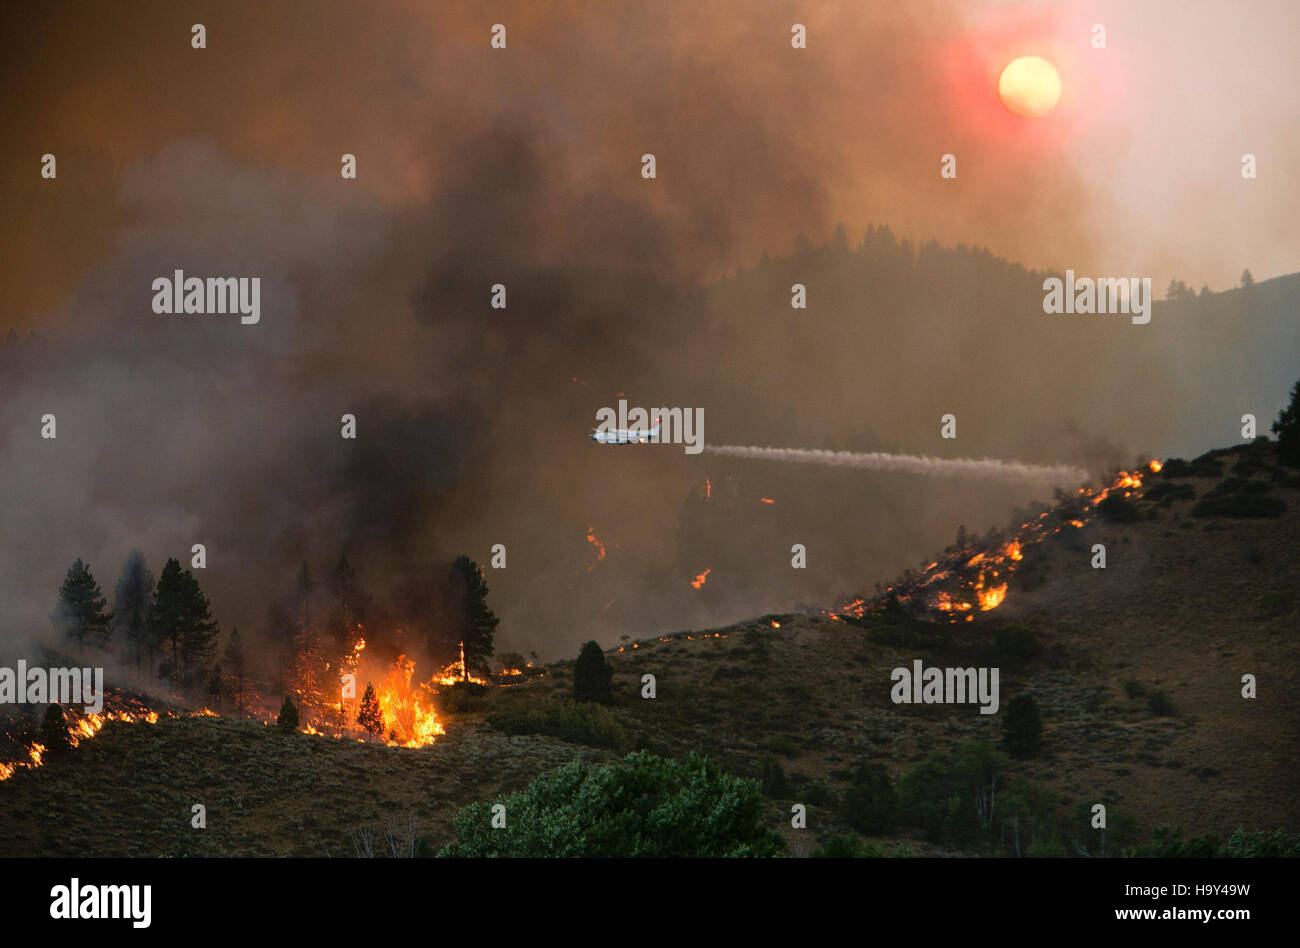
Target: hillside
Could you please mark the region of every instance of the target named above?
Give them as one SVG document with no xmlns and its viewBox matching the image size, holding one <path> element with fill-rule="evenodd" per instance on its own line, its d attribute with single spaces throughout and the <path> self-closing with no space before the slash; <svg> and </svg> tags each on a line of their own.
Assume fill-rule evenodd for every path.
<svg viewBox="0 0 1300 948">
<path fill-rule="evenodd" d="M 461 806 L 513 789 L 575 757 L 604 761 L 635 747 L 670 756 L 700 750 L 735 772 L 769 779 L 768 817 L 794 855 L 808 854 L 820 839 L 849 830 L 842 804 L 859 763 L 878 763 L 894 778 L 970 739 L 998 743 L 1007 706 L 1016 695 L 1033 695 L 1044 720 L 1044 751 L 1038 758 L 1006 764 L 1010 787 L 1043 787 L 1058 794 L 1058 814 L 1099 801 L 1133 821 L 1137 839 L 1147 839 L 1160 823 L 1223 839 L 1237 828 L 1298 830 L 1294 736 L 1300 732 L 1300 648 L 1294 635 L 1300 598 L 1300 478 L 1276 466 L 1272 444 L 1257 442 L 1165 467 L 1135 504 L 1039 543 L 1013 578 L 1002 606 L 953 627 L 870 613 L 849 622 L 824 615 L 766 616 L 724 628 L 626 643 L 609 653 L 618 700 L 612 710 L 555 727 L 604 747 L 523 732 L 552 726 L 572 687 L 572 663 L 560 663 L 523 682 L 445 706 L 446 735 L 429 748 L 401 749 L 278 731 L 255 722 L 211 717 L 164 718 L 154 725 L 110 722 L 94 740 L 0 784 L 0 855 L 354 855 L 374 830 L 378 855 L 389 854 L 388 831 L 405 851 L 421 835 L 427 852 L 451 838 L 451 820 Z M 916 659 L 938 666 L 994 665 L 1001 668 L 1001 714 L 981 716 L 974 706 L 893 705 L 889 672 Z M 924 855 L 955 850 L 902 825 L 883 836 Z M 793 802 L 809 804 L 809 830 L 789 829 Z M 207 830 L 189 828 L 194 803 L 207 807 Z M 1257 676 L 1258 698 L 1242 699 L 1241 676 Z M 638 697 L 645 673 L 656 676 L 656 698 Z M 1096 542 L 1107 547 L 1106 569 L 1089 565 Z"/>
</svg>

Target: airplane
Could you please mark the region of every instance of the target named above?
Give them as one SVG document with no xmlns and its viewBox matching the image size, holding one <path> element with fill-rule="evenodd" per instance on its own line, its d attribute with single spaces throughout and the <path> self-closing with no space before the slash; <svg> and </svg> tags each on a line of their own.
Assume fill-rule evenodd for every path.
<svg viewBox="0 0 1300 948">
<path fill-rule="evenodd" d="M 652 443 L 658 441 L 660 432 L 660 420 L 656 417 L 654 426 L 648 430 L 610 429 L 603 431 L 593 428 L 590 438 L 600 444 L 611 445 Z"/>
</svg>

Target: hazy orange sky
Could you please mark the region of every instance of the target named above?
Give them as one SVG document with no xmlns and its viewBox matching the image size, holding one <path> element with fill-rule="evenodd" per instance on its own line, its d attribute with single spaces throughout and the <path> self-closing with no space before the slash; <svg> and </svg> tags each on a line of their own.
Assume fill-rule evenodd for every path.
<svg viewBox="0 0 1300 948">
<path fill-rule="evenodd" d="M 1197 2 L 906 3 L 883 9 L 856 3 L 493 3 L 490 10 L 462 3 L 195 4 L 168 2 L 60 5 L 4 12 L 7 115 L 2 155 L 6 185 L 1 326 L 31 327 L 117 246 L 124 229 L 165 225 L 141 217 L 125 184 L 138 164 L 176 141 L 209 142 L 228 157 L 319 191 L 323 207 L 355 206 L 395 217 L 436 197 L 460 139 L 502 122 L 528 124 L 553 151 L 564 179 L 529 182 L 562 193 L 587 184 L 653 208 L 684 276 L 705 281 L 789 249 L 799 232 L 821 240 L 841 221 L 853 236 L 875 221 L 915 240 L 974 243 L 1033 267 L 1151 276 L 1160 292 L 1171 277 L 1218 289 L 1234 284 L 1244 266 L 1260 279 L 1296 270 L 1296 167 L 1300 167 L 1294 66 L 1300 7 L 1285 0 L 1229 8 Z M 1064 77 L 1063 99 L 1053 115 L 1036 121 L 1013 117 L 996 101 L 996 74 L 1009 59 L 1029 52 L 1050 58 Z M 637 172 L 645 151 L 659 159 L 658 187 L 647 188 Z M 337 171 L 344 151 L 359 156 L 359 180 L 344 184 Z M 489 30 L 496 21 L 508 26 L 508 50 L 489 50 Z M 40 179 L 40 156 L 49 151 L 59 158 L 57 181 Z M 808 26 L 808 49 L 790 49 L 792 23 Z M 190 49 L 190 25 L 208 27 L 208 49 Z M 958 180 L 939 178 L 940 157 L 957 155 Z M 1257 155 L 1258 180 L 1241 179 L 1241 155 Z M 1106 26 L 1106 49 L 1090 47 L 1095 22 Z M 562 228 L 565 206 L 547 226 Z"/>
</svg>

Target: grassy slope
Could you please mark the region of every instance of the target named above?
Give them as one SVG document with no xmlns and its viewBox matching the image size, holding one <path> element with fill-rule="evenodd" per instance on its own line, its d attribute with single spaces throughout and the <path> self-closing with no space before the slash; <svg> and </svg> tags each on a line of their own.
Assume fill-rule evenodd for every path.
<svg viewBox="0 0 1300 948">
<path fill-rule="evenodd" d="M 1090 524 L 1079 543 L 1049 541 L 1037 550 L 1039 583 L 1029 590 L 1013 582 L 1007 602 L 939 650 L 883 644 L 866 628 L 818 617 L 767 617 L 720 630 L 726 637 L 677 636 L 611 654 L 620 700 L 614 711 L 632 744 L 670 755 L 701 750 L 740 772 L 755 772 L 764 754 L 776 755 L 793 781 L 792 800 L 815 799 L 818 784 L 838 793 L 856 762 L 873 759 L 896 773 L 965 739 L 999 740 L 1001 717 L 979 715 L 974 707 L 895 707 L 888 699 L 890 670 L 918 658 L 937 665 L 998 664 L 1003 668 L 1002 702 L 1028 691 L 1043 709 L 1048 749 L 1040 760 L 1015 764 L 1015 773 L 1060 789 L 1066 803 L 1103 801 L 1134 812 L 1144 832 L 1162 821 L 1224 837 L 1236 827 L 1297 829 L 1294 816 L 1299 790 L 1292 750 L 1300 725 L 1300 650 L 1295 637 L 1300 587 L 1300 491 L 1279 489 L 1289 508 L 1280 520 L 1192 519 L 1190 500 L 1141 505 L 1148 517 L 1134 524 Z M 571 689 L 570 667 L 562 663 L 546 677 L 494 692 L 448 722 L 448 735 L 433 747 L 412 751 L 278 732 L 261 724 L 214 718 L 167 719 L 154 726 L 114 724 L 63 759 L 0 784 L 0 855 L 353 855 L 350 829 L 415 826 L 435 842 L 445 840 L 458 807 L 512 789 L 576 756 L 608 761 L 614 753 L 536 736 L 505 737 L 484 721 L 489 713 L 561 702 Z M 1044 651 L 1019 665 L 990 651 L 992 628 L 1008 622 L 1036 630 Z M 810 834 L 788 829 L 789 801 L 771 801 L 770 817 L 798 855 L 819 835 L 839 828 L 833 809 L 810 806 Z M 1176 714 L 1159 717 L 1123 687 L 1131 679 L 1169 693 Z M 1241 699 L 1241 674 L 1258 675 L 1259 699 Z M 1107 544 L 1108 569 L 1088 566 L 1093 542 Z M 208 829 L 189 828 L 191 804 L 207 806 Z M 638 698 L 644 673 L 657 676 L 657 699 Z M 1199 497 L 1218 479 L 1189 478 Z"/>
</svg>

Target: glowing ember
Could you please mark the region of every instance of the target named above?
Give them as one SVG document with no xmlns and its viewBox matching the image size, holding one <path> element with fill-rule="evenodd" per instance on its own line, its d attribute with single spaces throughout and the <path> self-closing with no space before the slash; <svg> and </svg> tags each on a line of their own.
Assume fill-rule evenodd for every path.
<svg viewBox="0 0 1300 948">
<path fill-rule="evenodd" d="M 691 582 L 692 587 L 695 589 L 699 589 L 704 585 L 712 569 L 705 569 L 702 573 L 698 574 Z"/>
<path fill-rule="evenodd" d="M 603 560 L 606 555 L 606 548 L 594 534 L 594 528 L 589 527 L 586 538 L 587 542 L 595 546 L 597 553 L 596 560 L 588 566 L 588 572 L 592 571 L 597 563 Z"/>
<path fill-rule="evenodd" d="M 772 499 L 763 497 L 759 500 L 765 504 L 773 504 L 776 502 Z"/>
</svg>

